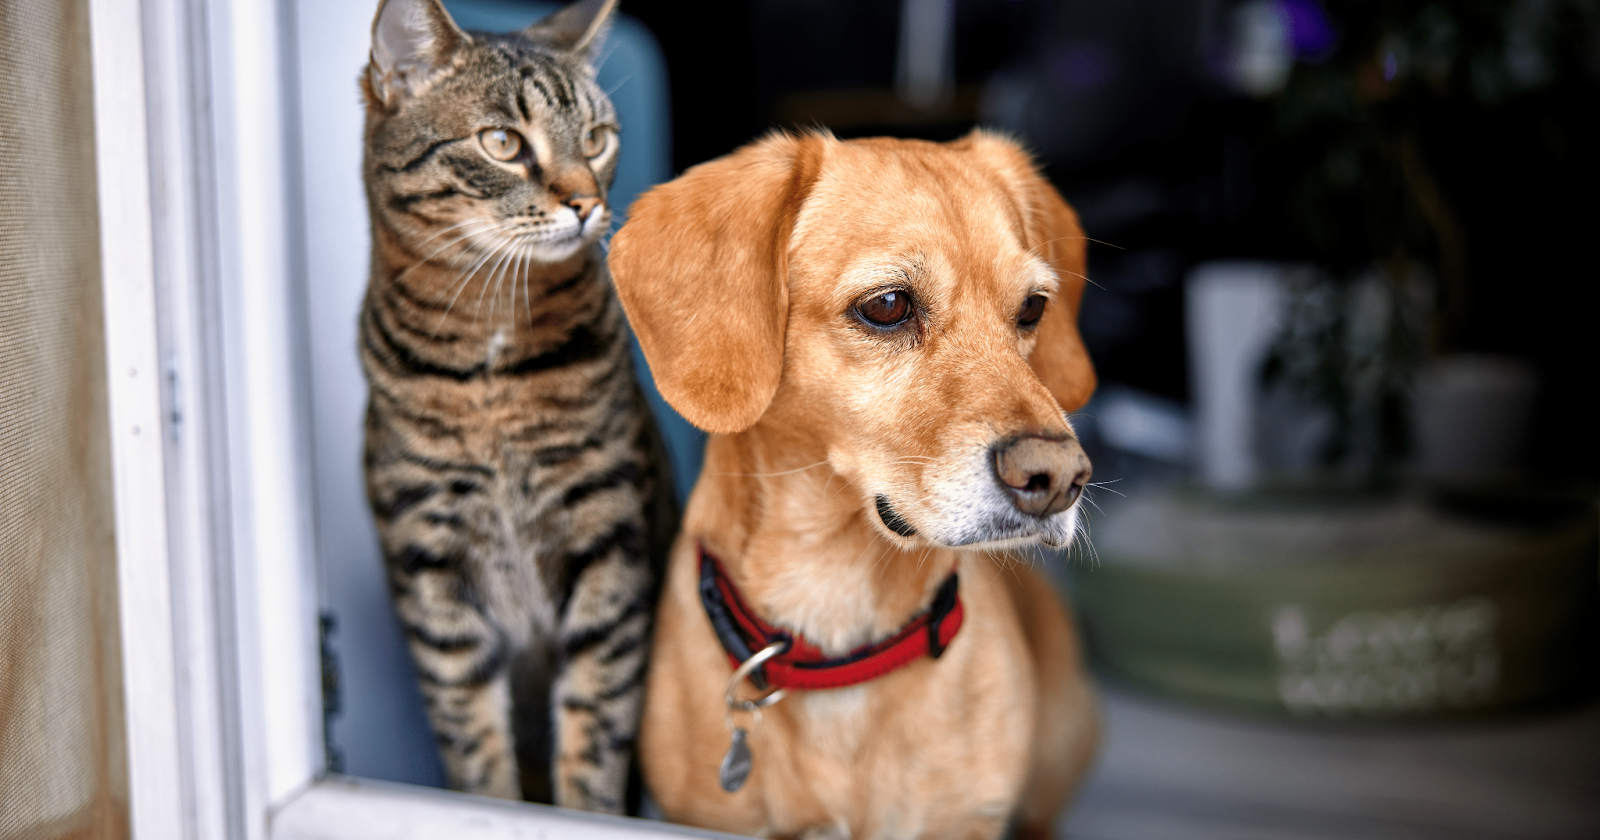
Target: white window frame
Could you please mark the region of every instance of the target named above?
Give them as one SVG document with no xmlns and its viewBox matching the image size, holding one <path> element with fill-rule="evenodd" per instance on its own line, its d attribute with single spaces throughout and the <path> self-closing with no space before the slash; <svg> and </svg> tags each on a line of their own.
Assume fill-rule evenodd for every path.
<svg viewBox="0 0 1600 840">
<path fill-rule="evenodd" d="M 658 837 L 711 835 L 674 826 L 491 800 L 416 787 L 325 775 L 312 497 L 304 251 L 298 226 L 301 182 L 294 142 L 293 1 L 284 0 L 90 0 L 97 160 L 132 829 L 139 840 L 355 840 L 362 838 Z"/>
</svg>

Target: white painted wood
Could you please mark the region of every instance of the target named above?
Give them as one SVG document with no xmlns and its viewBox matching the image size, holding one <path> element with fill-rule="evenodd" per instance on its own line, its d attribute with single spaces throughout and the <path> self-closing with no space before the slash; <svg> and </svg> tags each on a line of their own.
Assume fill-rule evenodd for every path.
<svg viewBox="0 0 1600 840">
<path fill-rule="evenodd" d="M 151 238 L 151 186 L 148 166 L 140 6 L 131 0 L 89 0 L 99 206 L 118 577 L 132 832 L 137 838 L 180 837 L 185 816 L 180 798 L 170 795 L 181 787 L 182 772 L 173 615 L 167 544 L 160 371 L 155 312 L 156 295 Z"/>
<path fill-rule="evenodd" d="M 320 695 L 306 469 L 304 370 L 291 217 L 296 214 L 283 98 L 282 25 L 279 5 L 171 0 L 90 0 L 106 326 L 133 835 L 137 838 L 263 837 L 270 803 L 308 785 L 320 766 Z"/>
<path fill-rule="evenodd" d="M 569 811 L 546 806 L 468 796 L 434 789 L 336 776 L 323 781 L 285 803 L 272 818 L 270 840 L 491 840 L 528 840 L 532 838 L 582 837 L 586 840 L 663 840 L 677 837 L 728 838 L 733 836 L 662 823 Z"/>
<path fill-rule="evenodd" d="M 238 707 L 246 839 L 263 837 L 268 806 L 308 784 L 321 766 L 321 704 L 317 653 L 316 588 L 312 546 L 309 421 L 300 248 L 290 221 L 301 212 L 294 187 L 299 180 L 291 150 L 291 80 L 284 56 L 292 39 L 288 3 L 205 1 L 215 161 L 216 247 L 223 329 L 230 479 L 233 589 L 238 650 Z"/>
<path fill-rule="evenodd" d="M 173 632 L 178 661 L 176 695 L 182 782 L 168 794 L 180 801 L 185 821 L 182 834 L 157 835 L 197 840 L 235 836 L 243 821 L 236 664 L 229 534 L 225 404 L 222 399 L 213 184 L 208 76 L 193 58 L 204 54 L 206 33 L 196 5 L 185 0 L 144 0 L 142 6 L 151 193 L 152 239 L 158 298 L 157 318 L 165 386 L 166 485 L 169 545 L 168 561 L 174 604 Z"/>
</svg>

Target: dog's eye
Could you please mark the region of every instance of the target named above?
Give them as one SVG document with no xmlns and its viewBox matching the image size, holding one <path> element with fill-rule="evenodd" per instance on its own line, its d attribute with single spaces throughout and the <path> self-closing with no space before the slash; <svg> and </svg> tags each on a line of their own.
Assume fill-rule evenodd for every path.
<svg viewBox="0 0 1600 840">
<path fill-rule="evenodd" d="M 863 319 L 875 325 L 885 327 L 895 326 L 908 319 L 912 311 L 910 297 L 905 291 L 887 291 L 857 305 L 856 310 Z"/>
<path fill-rule="evenodd" d="M 1048 299 L 1043 295 L 1035 294 L 1025 299 L 1018 316 L 1018 324 L 1022 327 L 1031 327 L 1037 325 L 1042 315 Z"/>
<path fill-rule="evenodd" d="M 517 132 L 504 129 L 486 129 L 479 133 L 480 142 L 490 157 L 502 161 L 512 161 L 520 155 L 523 149 L 523 138 Z"/>
</svg>

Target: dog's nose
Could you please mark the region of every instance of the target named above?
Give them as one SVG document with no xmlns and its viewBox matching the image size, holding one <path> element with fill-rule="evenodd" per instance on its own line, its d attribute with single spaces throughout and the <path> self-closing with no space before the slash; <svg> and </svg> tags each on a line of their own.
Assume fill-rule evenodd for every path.
<svg viewBox="0 0 1600 840">
<path fill-rule="evenodd" d="M 1029 515 L 1045 517 L 1068 509 L 1078 497 L 1091 475 L 1090 462 L 1076 439 L 1054 440 L 1038 437 L 1022 437 L 1003 443 L 994 450 L 994 467 L 996 476 L 1018 510 Z"/>
</svg>

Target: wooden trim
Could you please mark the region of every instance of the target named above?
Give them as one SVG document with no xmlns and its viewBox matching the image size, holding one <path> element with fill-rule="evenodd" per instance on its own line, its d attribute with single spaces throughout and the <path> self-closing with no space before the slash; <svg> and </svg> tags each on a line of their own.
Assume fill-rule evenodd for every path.
<svg viewBox="0 0 1600 840">
<path fill-rule="evenodd" d="M 99 214 L 120 615 L 129 769 L 130 823 L 135 838 L 179 837 L 184 820 L 181 797 L 183 758 L 177 693 L 180 664 L 177 657 L 168 545 L 156 289 L 152 244 L 151 192 L 145 108 L 144 57 L 139 4 L 126 0 L 89 0 Z"/>
<path fill-rule="evenodd" d="M 303 292 L 303 258 L 294 220 L 300 215 L 298 165 L 292 150 L 294 85 L 287 59 L 291 42 L 290 1 L 240 3 L 204 0 L 207 52 L 200 57 L 210 90 L 211 152 L 214 158 L 215 241 L 226 419 L 231 541 L 231 588 L 237 644 L 237 690 L 246 838 L 264 836 L 263 816 L 270 804 L 309 784 L 323 764 L 316 571 L 313 551 L 309 384 Z"/>
</svg>

